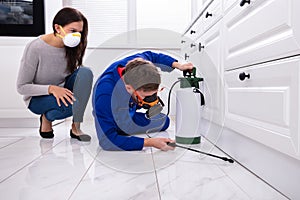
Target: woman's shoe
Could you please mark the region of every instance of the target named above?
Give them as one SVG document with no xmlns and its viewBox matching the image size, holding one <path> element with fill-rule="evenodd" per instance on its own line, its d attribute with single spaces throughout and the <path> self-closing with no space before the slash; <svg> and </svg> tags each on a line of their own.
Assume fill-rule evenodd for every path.
<svg viewBox="0 0 300 200">
<path fill-rule="evenodd" d="M 86 134 L 76 135 L 71 131 L 73 130 L 70 130 L 70 134 L 71 138 L 74 138 L 80 141 L 87 142 L 88 142 L 92 139 L 91 138 L 90 136 Z"/>
<path fill-rule="evenodd" d="M 43 138 L 50 139 L 54 137 L 53 130 L 47 132 L 43 132 L 41 131 L 42 123 L 42 116 L 41 114 L 40 121 L 40 127 L 39 132 L 41 137 Z"/>
</svg>

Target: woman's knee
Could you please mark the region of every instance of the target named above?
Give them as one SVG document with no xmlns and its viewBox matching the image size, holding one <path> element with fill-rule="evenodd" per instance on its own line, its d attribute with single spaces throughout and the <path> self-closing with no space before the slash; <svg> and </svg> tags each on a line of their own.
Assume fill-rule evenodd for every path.
<svg viewBox="0 0 300 200">
<path fill-rule="evenodd" d="M 50 110 L 49 111 L 45 113 L 45 118 L 46 116 L 47 120 L 51 121 L 65 119 L 72 116 L 73 114 L 73 109 L 71 105 L 70 106 L 70 103 L 68 107 L 64 105 L 60 105 L 62 106 L 56 109 Z"/>
<path fill-rule="evenodd" d="M 88 67 L 81 66 L 78 70 L 78 73 L 79 75 L 84 77 L 88 79 L 89 80 L 93 80 L 93 74 L 92 70 Z"/>
</svg>

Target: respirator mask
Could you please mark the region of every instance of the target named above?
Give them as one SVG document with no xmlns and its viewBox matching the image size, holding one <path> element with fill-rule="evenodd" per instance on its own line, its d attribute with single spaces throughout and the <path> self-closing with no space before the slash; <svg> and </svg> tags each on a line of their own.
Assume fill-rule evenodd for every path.
<svg viewBox="0 0 300 200">
<path fill-rule="evenodd" d="M 55 34 L 59 37 L 62 38 L 63 42 L 65 46 L 73 48 L 74 47 L 78 46 L 81 40 L 81 34 L 79 32 L 67 33 L 66 35 L 66 33 L 62 27 L 61 25 L 60 27 L 61 29 L 64 34 L 64 36 L 63 36 L 59 34 Z"/>
<path fill-rule="evenodd" d="M 148 118 L 152 118 L 152 117 L 157 115 L 160 114 L 163 108 L 164 104 L 162 100 L 157 95 L 157 93 L 152 94 L 154 95 L 148 96 L 146 96 L 143 100 L 136 92 L 135 90 L 134 95 L 135 95 L 138 102 L 138 105 L 146 110 L 146 117 Z"/>
</svg>

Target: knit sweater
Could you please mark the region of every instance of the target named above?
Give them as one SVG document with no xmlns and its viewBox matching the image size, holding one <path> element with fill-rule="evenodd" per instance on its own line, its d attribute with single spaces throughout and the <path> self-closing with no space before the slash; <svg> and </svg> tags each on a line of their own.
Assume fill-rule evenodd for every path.
<svg viewBox="0 0 300 200">
<path fill-rule="evenodd" d="M 22 95 L 25 102 L 28 107 L 30 100 L 32 96 L 48 95 L 48 89 L 49 85 L 63 86 L 66 77 L 70 74 L 67 70 L 67 61 L 65 57 L 65 52 L 64 48 L 60 48 L 54 47 L 48 44 L 39 37 L 38 37 L 26 45 L 23 56 L 22 58 L 17 80 L 17 91 Z"/>
<path fill-rule="evenodd" d="M 152 62 L 157 66 L 161 68 L 162 71 L 173 71 L 172 65 L 176 60 L 169 56 L 159 53 L 159 54 L 149 51 L 145 52 L 136 54 L 125 58 L 110 65 L 98 79 L 94 86 L 93 97 L 93 113 L 95 121 L 95 125 L 100 146 L 105 150 L 142 150 L 144 143 L 144 138 L 133 136 L 125 136 L 119 133 L 131 134 L 126 131 L 127 127 L 132 130 L 136 125 L 132 119 L 134 116 L 136 110 L 136 106 L 129 106 L 132 102 L 131 95 L 127 92 L 124 84 L 118 72 L 118 67 L 124 67 L 127 63 L 129 61 L 135 58 L 139 57 Z"/>
</svg>

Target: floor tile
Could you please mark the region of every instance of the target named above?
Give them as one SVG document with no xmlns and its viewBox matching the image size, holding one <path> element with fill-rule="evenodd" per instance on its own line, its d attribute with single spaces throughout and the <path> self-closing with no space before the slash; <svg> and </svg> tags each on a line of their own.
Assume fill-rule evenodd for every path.
<svg viewBox="0 0 300 200">
<path fill-rule="evenodd" d="M 278 192 L 253 174 L 244 168 L 239 165 L 234 164 L 236 165 L 220 165 L 218 166 L 230 179 L 244 191 L 252 198 L 250 199 L 265 200 L 286 200 L 287 198 L 283 196 Z"/>
<path fill-rule="evenodd" d="M 171 200 L 174 199 L 199 199 L 203 200 L 208 199 L 250 199 L 248 195 L 245 193 L 230 180 L 216 165 L 212 164 L 204 164 L 198 160 L 196 155 L 194 159 L 189 161 L 180 159 L 166 168 L 157 171 L 158 181 L 159 187 L 160 189 L 161 199 Z M 186 152 L 186 154 L 190 154 L 190 152 Z"/>
<path fill-rule="evenodd" d="M 120 199 L 124 200 L 129 199 L 152 199 L 154 200 L 159 199 L 159 195 L 151 153 L 147 150 L 143 151 L 137 152 L 114 152 L 100 151 L 93 165 L 88 172 L 73 194 L 70 199 L 73 200 L 100 199 L 110 200 Z"/>
<path fill-rule="evenodd" d="M 73 144 L 68 140 L 64 140 L 52 148 L 36 160 L 25 167 L 8 179 L 1 183 L 0 192 L 3 199 L 17 200 L 18 199 L 30 200 L 35 199 L 67 199 L 92 163 L 94 159 L 83 147 L 77 144 Z M 42 144 L 43 147 L 49 148 L 47 143 L 46 145 Z"/>
<path fill-rule="evenodd" d="M 4 148 L 23 139 L 22 137 L 0 137 L 0 149 L 3 148 Z"/>
<path fill-rule="evenodd" d="M 232 164 L 216 158 L 176 147 L 174 151 L 165 152 L 154 148 L 145 148 L 141 151 L 123 152 L 115 152 L 103 151 L 99 146 L 94 126 L 93 121 L 88 121 L 82 124 L 82 130 L 93 138 L 90 142 L 82 142 L 70 138 L 69 133 L 72 121 L 67 121 L 54 127 L 55 138 L 49 140 L 40 138 L 38 130 L 30 128 L 16 129 L 0 128 L 0 187 L 1 199 L 46 199 L 69 199 L 73 200 L 90 199 L 154 199 L 172 200 L 183 199 L 218 199 L 227 199 L 280 200 L 285 198 L 272 188 L 237 163 Z M 203 137 L 201 143 L 194 145 L 180 145 L 221 156 L 229 157 Z M 152 137 L 162 137 L 175 138 L 175 124 L 171 120 L 171 127 L 166 131 L 148 134 Z M 148 137 L 145 134 L 138 137 Z"/>
<path fill-rule="evenodd" d="M 17 172 L 24 167 L 40 157 L 43 153 L 48 151 L 61 141 L 61 140 L 52 139 L 50 140 L 41 139 L 37 137 L 25 137 L 25 138 L 4 148 L 0 149 L 0 183 L 13 174 Z"/>
</svg>

